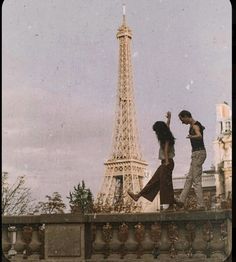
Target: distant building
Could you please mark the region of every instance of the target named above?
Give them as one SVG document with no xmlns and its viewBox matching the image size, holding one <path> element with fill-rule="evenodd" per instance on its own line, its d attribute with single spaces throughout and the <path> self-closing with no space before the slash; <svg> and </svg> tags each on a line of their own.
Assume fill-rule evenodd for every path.
<svg viewBox="0 0 236 262">
<path fill-rule="evenodd" d="M 217 104 L 216 108 L 217 112 L 217 131 L 216 129 L 217 134 L 216 138 L 213 143 L 215 155 L 214 164 L 216 172 L 215 176 L 216 182 L 216 196 L 222 195 L 226 198 L 232 191 L 232 114 L 231 109 L 228 104 L 225 102 L 221 104 Z"/>
</svg>

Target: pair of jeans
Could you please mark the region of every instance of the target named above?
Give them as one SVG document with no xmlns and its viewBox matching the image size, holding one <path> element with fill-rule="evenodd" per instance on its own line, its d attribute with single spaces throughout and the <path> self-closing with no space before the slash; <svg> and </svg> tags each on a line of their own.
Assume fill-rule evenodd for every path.
<svg viewBox="0 0 236 262">
<path fill-rule="evenodd" d="M 204 205 L 203 195 L 202 186 L 202 166 L 206 158 L 206 151 L 204 150 L 198 150 L 200 151 L 196 151 L 192 152 L 191 159 L 190 169 L 188 175 L 187 175 L 184 187 L 180 195 L 180 201 L 184 203 L 192 186 L 193 186 L 197 199 L 197 206 L 199 207 L 203 207 Z"/>
</svg>

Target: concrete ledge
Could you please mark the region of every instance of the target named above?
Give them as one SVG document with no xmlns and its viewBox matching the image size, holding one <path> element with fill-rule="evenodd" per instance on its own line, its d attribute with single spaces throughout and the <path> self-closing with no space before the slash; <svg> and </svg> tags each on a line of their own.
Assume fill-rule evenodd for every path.
<svg viewBox="0 0 236 262">
<path fill-rule="evenodd" d="M 228 219 L 226 218 L 232 219 L 232 211 L 230 210 L 218 210 L 214 211 L 210 210 L 212 211 L 191 211 L 167 212 L 145 213 L 123 214 L 99 214 L 87 215 L 87 222 L 140 222 L 138 221 L 146 222 L 169 221 L 187 221 L 192 220 L 190 221 L 201 220 L 213 220 Z"/>
<path fill-rule="evenodd" d="M 209 211 L 187 211 L 165 212 L 146 213 L 120 214 L 88 214 L 84 215 L 78 214 L 58 214 L 31 216 L 2 216 L 2 224 L 51 224 L 61 224 L 69 223 L 104 222 L 136 222 L 141 221 L 145 222 L 162 221 L 169 221 L 176 220 L 174 221 L 203 220 L 211 220 L 228 219 L 226 218 L 232 219 L 232 210 L 211 210 Z"/>
</svg>

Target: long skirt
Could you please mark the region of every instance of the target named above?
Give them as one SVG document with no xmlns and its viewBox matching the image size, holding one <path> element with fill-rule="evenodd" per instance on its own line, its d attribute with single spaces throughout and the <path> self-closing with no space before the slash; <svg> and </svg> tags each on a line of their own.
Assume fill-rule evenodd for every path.
<svg viewBox="0 0 236 262">
<path fill-rule="evenodd" d="M 164 164 L 164 160 L 163 159 L 161 164 L 157 169 L 152 177 L 142 190 L 141 190 L 139 194 L 145 198 L 150 201 L 153 201 L 156 196 L 160 190 L 160 204 L 173 204 L 174 202 L 174 195 L 172 179 L 172 172 L 174 168 L 174 163 L 173 159 L 169 159 L 169 164 L 167 165 Z"/>
</svg>

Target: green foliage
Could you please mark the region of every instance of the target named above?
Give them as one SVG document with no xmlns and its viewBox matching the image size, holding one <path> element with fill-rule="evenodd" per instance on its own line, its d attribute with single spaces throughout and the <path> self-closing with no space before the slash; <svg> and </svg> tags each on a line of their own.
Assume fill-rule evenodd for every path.
<svg viewBox="0 0 236 262">
<path fill-rule="evenodd" d="M 80 182 L 77 187 L 75 185 L 73 190 L 74 191 L 69 193 L 69 197 L 66 197 L 69 199 L 69 203 L 71 208 L 71 212 L 74 213 L 76 212 L 84 214 L 85 213 L 91 213 L 93 209 L 93 196 L 90 189 L 85 187 L 85 183 L 83 179 L 81 184 L 80 186 Z"/>
<path fill-rule="evenodd" d="M 46 202 L 38 202 L 38 204 L 35 209 L 35 212 L 33 213 L 48 214 L 60 214 L 64 213 L 66 206 L 63 201 L 61 196 L 60 193 L 56 192 L 55 191 L 52 195 L 52 196 L 47 195 L 45 196 L 47 200 Z"/>
</svg>

